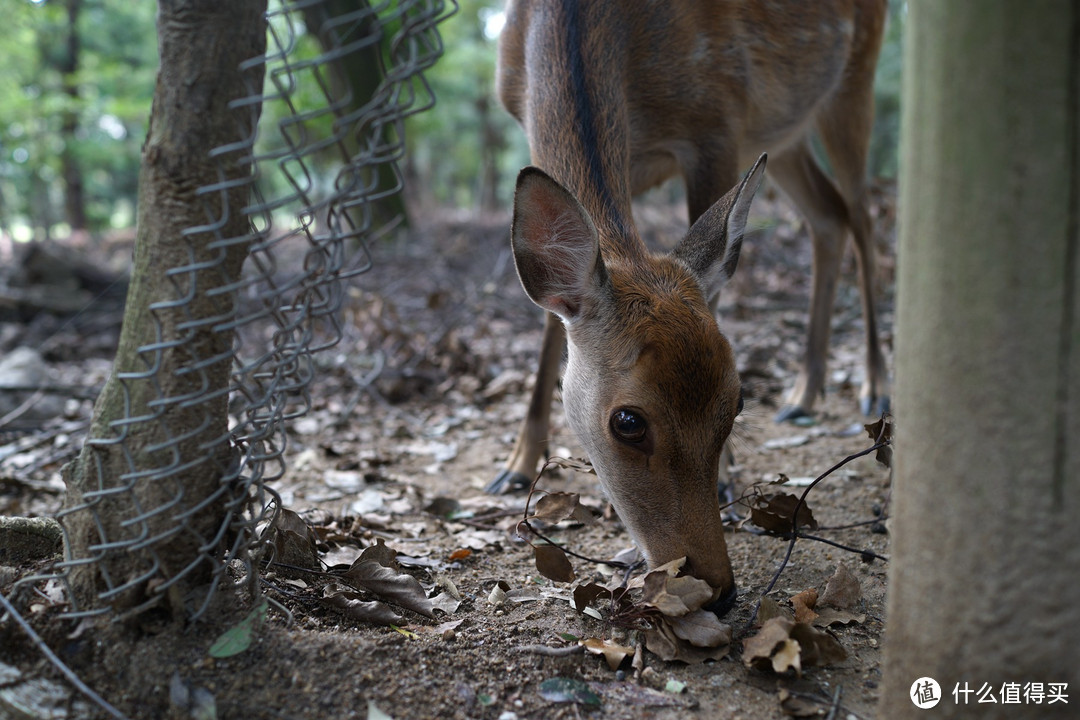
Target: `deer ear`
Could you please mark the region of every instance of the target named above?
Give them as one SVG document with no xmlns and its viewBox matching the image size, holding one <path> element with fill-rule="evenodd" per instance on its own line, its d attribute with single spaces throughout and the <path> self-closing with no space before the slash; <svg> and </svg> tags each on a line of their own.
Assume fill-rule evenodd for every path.
<svg viewBox="0 0 1080 720">
<path fill-rule="evenodd" d="M 767 158 L 766 154 L 762 154 L 740 183 L 709 208 L 692 226 L 686 236 L 673 251 L 674 256 L 685 262 L 697 277 L 709 304 L 713 304 L 724 282 L 732 276 L 737 266 L 750 205 L 763 177 Z"/>
<path fill-rule="evenodd" d="M 606 274 L 600 255 L 596 229 L 587 212 L 574 196 L 544 172 L 534 167 L 526 167 L 520 173 L 517 180 L 511 236 L 512 247 L 519 278 L 527 294 L 536 304 L 570 322 L 578 318 L 590 297 L 603 282 Z"/>
</svg>

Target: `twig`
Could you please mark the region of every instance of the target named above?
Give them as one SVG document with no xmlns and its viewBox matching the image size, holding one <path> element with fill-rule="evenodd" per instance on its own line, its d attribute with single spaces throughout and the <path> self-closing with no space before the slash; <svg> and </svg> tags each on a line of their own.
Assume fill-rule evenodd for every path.
<svg viewBox="0 0 1080 720">
<path fill-rule="evenodd" d="M 841 708 L 841 701 L 843 686 L 838 684 L 834 692 L 829 712 L 826 716 L 825 720 L 834 720 L 836 719 Z"/>
<path fill-rule="evenodd" d="M 583 650 L 583 646 L 579 645 L 571 645 L 563 647 L 553 647 L 541 644 L 533 644 L 519 647 L 519 651 L 550 657 L 565 657 L 580 654 Z"/>
<path fill-rule="evenodd" d="M 126 716 L 110 704 L 84 683 L 80 679 L 70 668 L 59 659 L 29 624 L 16 610 L 2 594 L 0 594 L 0 605 L 15 621 L 28 636 L 34 645 L 68 680 L 73 686 L 101 708 L 112 717 L 118 720 L 129 720 Z"/>
<path fill-rule="evenodd" d="M 103 386 L 94 386 L 51 384 L 38 384 L 28 385 L 6 384 L 0 388 L 3 392 L 39 392 L 60 395 L 68 395 L 76 399 L 85 400 L 95 400 L 101 392 Z"/>
<path fill-rule="evenodd" d="M 878 554 L 869 549 L 863 549 L 843 544 L 820 536 L 798 533 L 797 538 L 823 543 L 851 553 L 860 555 L 866 560 L 880 560 L 888 563 L 889 557 Z M 744 531 L 756 536 L 765 536 L 788 540 L 792 539 L 792 533 L 788 532 L 781 533 L 773 531 L 743 528 Z M 836 528 L 821 528 L 825 529 L 838 529 Z"/>
<path fill-rule="evenodd" d="M 889 519 L 883 515 L 872 520 L 867 520 L 841 525 L 823 526 L 819 526 L 818 530 L 825 530 L 832 531 L 850 529 L 874 525 Z"/>
<path fill-rule="evenodd" d="M 560 545 L 534 528 L 529 521 L 529 508 L 531 504 L 531 500 L 536 490 L 536 485 L 549 465 L 553 464 L 549 458 L 531 483 L 523 512 L 523 518 L 517 527 L 526 526 L 531 533 L 548 544 L 558 548 L 563 552 L 575 558 L 596 564 L 604 564 L 608 566 L 623 569 L 630 569 L 634 565 L 620 561 L 598 559 L 579 554 Z M 517 535 L 522 539 L 526 539 L 521 536 L 520 529 Z"/>
<path fill-rule="evenodd" d="M 533 535 L 551 545 L 557 547 L 565 553 L 575 558 L 596 564 L 603 564 L 613 567 L 623 569 L 629 569 L 633 567 L 632 564 L 614 560 L 605 560 L 582 555 L 566 548 L 560 545 L 537 530 L 532 526 L 527 517 L 519 523 L 518 527 L 525 525 Z"/>
<path fill-rule="evenodd" d="M 878 441 L 872 446 L 862 451 L 848 456 L 831 467 L 812 481 L 805 489 L 798 501 L 792 514 L 792 528 L 790 540 L 783 560 L 766 588 L 761 594 L 743 630 L 748 631 L 755 621 L 763 599 L 771 592 L 790 559 L 795 543 L 799 539 L 798 526 L 798 513 L 805 504 L 805 498 L 814 487 L 825 478 L 851 461 L 877 451 L 879 449 L 890 444 L 889 440 L 884 440 L 879 437 Z"/>
<path fill-rule="evenodd" d="M 803 534 L 799 534 L 798 537 L 804 539 L 823 543 L 845 551 L 860 555 L 865 559 L 879 560 L 887 562 L 890 558 L 878 554 L 868 549 L 861 549 L 845 545 L 819 536 Z M 790 537 L 787 533 L 784 537 Z"/>
<path fill-rule="evenodd" d="M 450 522 L 463 524 L 472 527 L 489 530 L 500 530 L 499 526 L 486 521 L 496 520 L 502 518 L 509 517 L 517 515 L 520 511 L 516 509 L 510 510 L 487 513 L 482 515 L 469 518 L 465 517 L 439 518 Z"/>
<path fill-rule="evenodd" d="M 17 407 L 5 415 L 0 418 L 0 427 L 3 427 L 27 412 L 45 395 L 44 391 L 39 388 L 34 391 L 26 400 Z"/>
</svg>

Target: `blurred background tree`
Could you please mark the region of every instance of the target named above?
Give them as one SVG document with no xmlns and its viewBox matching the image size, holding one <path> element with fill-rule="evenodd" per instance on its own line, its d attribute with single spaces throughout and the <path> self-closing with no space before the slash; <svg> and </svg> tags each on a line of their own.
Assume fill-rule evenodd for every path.
<svg viewBox="0 0 1080 720">
<path fill-rule="evenodd" d="M 0 136 L 0 229 L 22 240 L 68 234 L 73 229 L 105 230 L 133 225 L 140 149 L 145 133 L 157 62 L 154 3 L 132 3 L 121 0 L 53 0 L 38 3 L 21 0 L 4 4 L 6 29 L 0 38 Z"/>
<path fill-rule="evenodd" d="M 0 232 L 20 240 L 63 237 L 80 228 L 96 234 L 133 226 L 140 150 L 145 134 L 157 64 L 155 20 L 156 3 L 121 0 L 10 0 L 4 4 L 8 29 L 0 37 Z M 446 55 L 427 75 L 438 101 L 438 109 L 411 117 L 406 125 L 407 153 L 401 168 L 407 183 L 407 210 L 414 219 L 439 207 L 480 212 L 509 208 L 516 170 L 529 162 L 524 135 L 494 97 L 495 45 L 502 18 L 502 0 L 459 0 L 459 11 L 440 27 Z M 904 0 L 890 0 L 890 22 L 878 69 L 877 118 L 869 171 L 873 177 L 889 179 L 896 177 L 902 34 L 907 10 Z M 317 55 L 326 39 L 299 26 L 299 51 Z M 266 107 L 261 142 L 273 144 L 276 132 L 269 131 L 277 110 Z M 301 112 L 305 103 L 321 100 L 321 93 L 300 88 L 296 101 Z M 335 168 L 323 166 L 321 181 L 332 182 Z"/>
</svg>

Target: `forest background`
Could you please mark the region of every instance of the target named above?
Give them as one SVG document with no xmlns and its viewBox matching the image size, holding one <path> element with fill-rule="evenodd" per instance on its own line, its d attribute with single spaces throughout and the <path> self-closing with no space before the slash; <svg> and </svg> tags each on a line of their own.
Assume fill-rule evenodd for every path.
<svg viewBox="0 0 1080 720">
<path fill-rule="evenodd" d="M 145 137 L 157 66 L 156 3 L 119 0 L 14 0 L 5 4 L 7 32 L 0 34 L 0 174 L 0 239 L 20 242 L 77 237 L 132 236 L 141 146 Z M 502 3 L 495 0 L 460 0 L 458 12 L 440 27 L 446 54 L 427 75 L 439 108 L 410 118 L 404 130 L 408 150 L 401 166 L 406 182 L 404 199 L 407 223 L 439 207 L 476 214 L 509 207 L 516 171 L 529 162 L 524 136 L 494 95 L 495 46 L 502 21 Z M 890 1 L 889 25 L 877 72 L 875 128 L 868 171 L 873 179 L 892 180 L 896 177 L 900 103 L 901 40 L 906 12 L 904 1 Z M 300 24 L 287 30 L 296 34 L 298 62 L 322 52 L 318 40 Z M 267 106 L 259 142 L 266 149 L 281 140 L 273 132 L 275 107 Z M 322 97 L 317 88 L 298 89 L 298 110 Z M 682 192 L 680 184 L 671 183 L 657 191 L 674 198 Z M 355 72 L 377 78 L 377 68 L 357 66 Z M 337 167 L 316 167 L 330 182 Z M 279 179 L 267 177 L 271 193 Z"/>
</svg>

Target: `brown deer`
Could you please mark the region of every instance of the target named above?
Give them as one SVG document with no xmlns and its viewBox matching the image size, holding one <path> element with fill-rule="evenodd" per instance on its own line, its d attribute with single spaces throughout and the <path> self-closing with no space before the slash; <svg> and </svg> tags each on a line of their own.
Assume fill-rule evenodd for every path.
<svg viewBox="0 0 1080 720">
<path fill-rule="evenodd" d="M 866 329 L 867 372 L 860 396 L 864 412 L 887 403 L 887 378 L 874 315 L 874 265 L 864 175 L 872 115 L 872 82 L 885 18 L 886 0 L 753 0 L 601 2 L 596 0 L 510 0 L 499 45 L 498 90 L 503 104 L 526 130 L 534 166 L 520 172 L 515 198 L 511 241 L 519 277 L 528 296 L 547 312 L 540 366 L 528 413 L 506 467 L 488 490 L 529 483 L 548 438 L 550 404 L 565 343 L 569 349 L 562 394 L 568 423 L 584 446 L 616 511 L 652 566 L 686 556 L 685 571 L 711 583 L 717 609 L 723 609 L 735 595 L 716 489 L 721 450 L 742 407 L 740 381 L 731 347 L 715 323 L 714 308 L 720 286 L 736 268 L 749 206 L 763 175 L 766 151 L 770 175 L 806 216 L 813 244 L 813 283 L 806 360 L 778 421 L 809 413 L 823 388 L 832 309 L 848 229 L 855 239 Z M 670 255 L 647 251 L 633 223 L 631 196 L 678 174 L 685 180 L 691 229 Z M 833 167 L 835 185 L 815 162 L 809 143 L 810 132 L 818 132 Z M 744 179 L 738 174 L 760 156 Z"/>
</svg>

